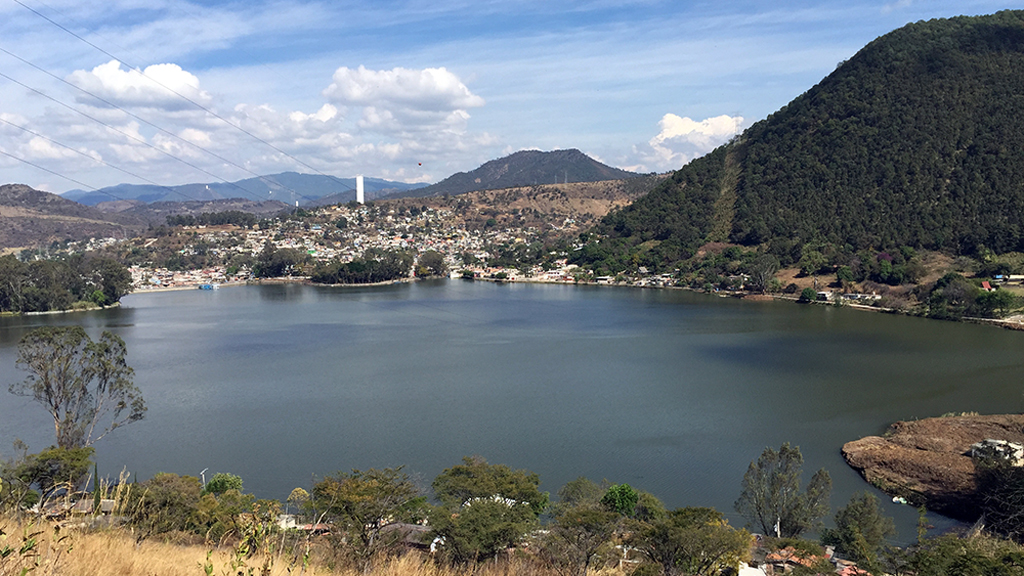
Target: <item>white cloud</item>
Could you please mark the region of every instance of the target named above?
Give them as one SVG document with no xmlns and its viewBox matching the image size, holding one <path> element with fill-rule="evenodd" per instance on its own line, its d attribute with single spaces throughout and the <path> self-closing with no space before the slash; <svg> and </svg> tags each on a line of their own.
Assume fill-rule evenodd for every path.
<svg viewBox="0 0 1024 576">
<path fill-rule="evenodd" d="M 304 123 L 312 121 L 327 122 L 335 118 L 338 114 L 338 109 L 334 106 L 330 104 L 325 104 L 315 113 L 311 114 L 307 114 L 297 111 L 293 112 L 289 115 L 289 119 L 297 123 Z"/>
<path fill-rule="evenodd" d="M 38 137 L 32 137 L 24 147 L 25 155 L 28 159 L 37 160 L 45 159 L 48 160 L 75 160 L 82 159 L 84 154 L 95 160 L 100 160 L 100 156 L 96 152 L 83 149 L 77 151 L 53 144 L 51 141 Z"/>
<path fill-rule="evenodd" d="M 314 140 L 326 135 L 339 133 L 342 129 L 341 121 L 343 120 L 336 107 L 330 104 L 325 104 L 315 112 L 307 114 L 301 111 L 279 112 L 273 107 L 267 104 L 255 105 L 240 104 L 235 107 L 231 122 L 269 142 L 284 145 L 299 140 Z M 234 136 L 242 137 L 240 133 L 235 132 Z"/>
<path fill-rule="evenodd" d="M 175 64 L 170 63 L 151 65 L 142 70 L 134 69 L 123 70 L 118 60 L 112 60 L 89 71 L 77 70 L 68 76 L 67 81 L 119 107 L 140 107 L 176 110 L 195 108 L 187 99 L 205 106 L 211 102 L 211 96 L 200 88 L 198 78 Z M 93 105 L 102 104 L 87 96 L 80 96 L 79 100 Z"/>
<path fill-rule="evenodd" d="M 665 147 L 674 143 L 682 143 L 689 144 L 708 151 L 739 131 L 743 122 L 743 117 L 722 115 L 697 122 L 687 117 L 681 117 L 671 113 L 666 113 L 659 122 L 660 132 L 649 142 L 652 147 Z"/>
<path fill-rule="evenodd" d="M 391 70 L 369 70 L 361 65 L 358 69 L 338 68 L 333 75 L 333 82 L 324 92 L 325 97 L 348 105 L 377 106 L 388 108 L 403 108 L 415 110 L 442 112 L 484 106 L 484 99 L 471 92 L 457 76 L 443 67 L 415 70 L 398 67 Z"/>
<path fill-rule="evenodd" d="M 628 165 L 628 169 L 645 172 L 675 170 L 697 157 L 706 154 L 742 130 L 744 119 L 739 116 L 722 115 L 698 121 L 667 112 L 658 123 L 660 132 L 643 145 L 634 146 L 630 157 L 619 164 Z"/>
</svg>

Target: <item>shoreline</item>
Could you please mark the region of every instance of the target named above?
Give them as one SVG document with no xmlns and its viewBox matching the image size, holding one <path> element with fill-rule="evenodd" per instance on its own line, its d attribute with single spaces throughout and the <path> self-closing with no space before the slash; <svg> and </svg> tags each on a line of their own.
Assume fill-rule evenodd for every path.
<svg viewBox="0 0 1024 576">
<path fill-rule="evenodd" d="M 719 292 L 711 293 L 685 286 L 665 285 L 661 286 L 636 285 L 624 283 L 608 283 L 531 279 L 463 278 L 443 277 L 450 280 L 465 280 L 489 282 L 499 284 L 507 283 L 568 285 L 642 289 L 678 290 L 727 298 L 733 298 L 758 302 L 781 301 L 799 303 L 796 296 L 777 294 L 759 294 L 742 291 L 723 293 Z M 388 281 L 372 283 L 338 284 L 325 284 L 311 282 L 308 277 L 280 277 L 272 278 L 227 282 L 218 285 L 222 287 L 232 287 L 254 285 L 295 284 L 336 288 L 377 287 L 416 282 L 421 278 L 404 278 Z M 871 312 L 920 317 L 933 320 L 938 320 L 906 313 L 894 309 L 847 302 L 837 305 L 831 302 L 814 301 L 800 304 L 833 306 Z M 1024 331 L 1024 318 L 1011 320 L 970 317 L 963 317 L 958 322 L 993 326 L 1016 331 Z M 196 290 L 202 283 L 134 290 L 130 294 L 192 290 Z M 84 310 L 70 310 L 65 312 L 93 310 L 103 308 L 91 308 Z M 45 312 L 48 313 L 62 313 L 66 311 Z"/>
<path fill-rule="evenodd" d="M 499 283 L 551 284 L 589 286 L 602 286 L 624 288 L 670 290 L 679 290 L 712 296 L 716 295 L 723 298 L 733 298 L 758 302 L 775 301 L 785 301 L 797 304 L 806 304 L 822 306 L 831 306 L 871 312 L 923 318 L 929 320 L 950 321 L 911 314 L 890 308 L 871 306 L 849 302 L 844 302 L 838 305 L 832 302 L 822 301 L 800 302 L 797 296 L 777 294 L 759 294 L 751 292 L 739 291 L 725 293 L 717 292 L 712 293 L 686 286 L 656 286 L 636 285 L 621 283 L 606 283 L 526 279 L 513 279 L 473 278 L 472 281 L 483 281 Z M 964 317 L 954 322 L 994 326 L 1015 331 L 1024 331 L 1024 317 L 1015 320 L 972 317 Z"/>
<path fill-rule="evenodd" d="M 102 310 L 121 307 L 120 300 L 110 305 L 104 306 L 92 306 L 85 308 L 74 308 L 62 310 L 35 311 L 16 313 L 6 312 L 2 315 L 15 317 L 16 316 L 32 316 L 53 315 L 86 312 Z"/>
<path fill-rule="evenodd" d="M 1024 442 L 1024 415 L 1016 414 L 969 415 L 949 415 L 892 423 L 882 435 L 865 437 L 844 443 L 841 453 L 848 466 L 857 471 L 865 481 L 890 496 L 902 498 L 914 506 L 924 506 L 929 510 L 966 522 L 974 522 L 978 516 L 980 503 L 978 494 L 977 471 L 971 450 L 972 445 L 989 438 L 1019 443 Z"/>
</svg>

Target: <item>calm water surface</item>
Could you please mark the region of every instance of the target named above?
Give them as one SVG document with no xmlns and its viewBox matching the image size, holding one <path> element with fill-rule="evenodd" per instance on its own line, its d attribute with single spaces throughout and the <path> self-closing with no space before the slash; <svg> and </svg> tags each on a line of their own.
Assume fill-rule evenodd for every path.
<svg viewBox="0 0 1024 576">
<path fill-rule="evenodd" d="M 4 387 L 25 375 L 14 368 L 17 340 L 27 331 L 44 324 L 83 323 L 95 339 L 106 328 L 123 337 L 149 410 L 145 419 L 117 431 L 97 444 L 100 473 L 114 475 L 124 466 L 142 480 L 160 471 L 197 475 L 205 468 L 242 475 L 246 489 L 262 497 L 284 499 L 295 486 L 309 487 L 313 477 L 344 470 L 404 465 L 424 483 L 468 454 L 537 472 L 550 493 L 577 476 L 625 482 L 659 496 L 670 506 L 713 505 L 742 526 L 732 509 L 746 467 L 766 448 L 788 441 L 802 448 L 807 473 L 824 466 L 834 478 L 833 508 L 867 486 L 840 458 L 843 442 L 883 431 L 890 422 L 964 410 L 991 413 L 1023 410 L 1024 333 L 826 307 L 746 302 L 683 292 L 548 285 L 511 285 L 448 281 L 361 289 L 337 289 L 286 285 L 129 295 L 120 309 L 82 314 L 0 319 L 0 375 Z M 26 399 L 0 394 L 0 454 L 8 454 L 16 436 L 38 451 L 53 442 L 45 411 Z M 912 539 L 916 511 L 887 503 L 905 539 Z"/>
</svg>

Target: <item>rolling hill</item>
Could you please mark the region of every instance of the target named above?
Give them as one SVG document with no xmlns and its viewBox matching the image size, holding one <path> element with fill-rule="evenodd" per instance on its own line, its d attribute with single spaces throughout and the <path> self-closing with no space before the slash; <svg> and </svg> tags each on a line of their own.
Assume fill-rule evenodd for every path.
<svg viewBox="0 0 1024 576">
<path fill-rule="evenodd" d="M 511 188 L 549 184 L 618 180 L 639 176 L 635 173 L 607 166 L 574 149 L 545 152 L 534 150 L 519 151 L 508 156 L 487 162 L 471 172 L 460 172 L 430 186 L 390 194 L 387 198 L 456 195 L 474 191 Z"/>
<path fill-rule="evenodd" d="M 91 237 L 129 237 L 145 227 L 144 221 L 131 216 L 107 214 L 95 208 L 80 204 L 51 193 L 39 191 L 20 184 L 0 185 L 0 252 L 18 248 L 30 247 L 54 241 L 79 240 Z"/>
<path fill-rule="evenodd" d="M 705 242 L 726 242 L 761 247 L 779 257 L 783 265 L 797 260 L 806 245 L 829 246 L 846 253 L 920 248 L 967 255 L 1024 251 L 1024 11 L 1004 11 L 990 16 L 943 19 L 910 24 L 874 40 L 815 86 L 772 115 L 748 128 L 740 137 L 676 171 L 663 184 L 628 207 L 607 216 L 595 229 L 595 238 L 578 257 L 579 262 L 622 268 L 625 261 L 660 267 L 692 257 Z"/>
</svg>

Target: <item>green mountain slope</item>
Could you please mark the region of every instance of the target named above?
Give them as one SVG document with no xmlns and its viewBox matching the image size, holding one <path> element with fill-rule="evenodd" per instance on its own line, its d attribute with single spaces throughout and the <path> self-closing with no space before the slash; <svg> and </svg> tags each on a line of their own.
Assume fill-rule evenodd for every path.
<svg viewBox="0 0 1024 576">
<path fill-rule="evenodd" d="M 850 250 L 890 250 L 905 246 L 964 254 L 1024 250 L 1024 11 L 1006 11 L 991 15 L 914 23 L 874 40 L 817 85 L 774 114 L 750 127 L 739 138 L 678 170 L 666 183 L 630 206 L 605 218 L 595 230 L 601 238 L 587 245 L 578 258 L 582 262 L 631 262 L 659 266 L 690 257 L 703 242 L 729 241 L 747 245 L 764 245 L 784 261 L 799 257 L 800 247 L 810 242 L 831 244 Z"/>
</svg>

